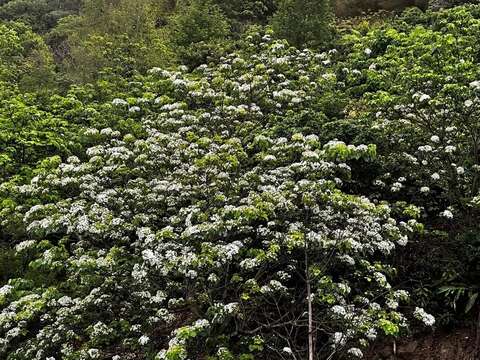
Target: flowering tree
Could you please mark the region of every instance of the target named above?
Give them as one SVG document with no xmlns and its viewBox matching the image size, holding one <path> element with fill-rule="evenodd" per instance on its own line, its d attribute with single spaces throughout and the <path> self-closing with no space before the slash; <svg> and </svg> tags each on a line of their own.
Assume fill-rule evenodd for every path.
<svg viewBox="0 0 480 360">
<path fill-rule="evenodd" d="M 375 145 L 349 145 L 337 140 L 320 143 L 310 109 L 323 109 L 322 92 L 335 86 L 329 55 L 300 51 L 270 40 L 270 35 L 252 34 L 247 37 L 245 50 L 226 56 L 215 67 L 201 66 L 193 72 L 152 69 L 144 84 L 154 96 L 112 100 L 110 110 L 121 116 L 139 119 L 141 130 L 135 135 L 109 128 L 86 130 L 84 135 L 90 147 L 78 157 L 73 156 L 40 172 L 29 185 L 11 187 L 22 205 L 3 208 L 1 215 L 2 227 L 13 230 L 10 235 L 21 267 L 20 276 L 10 276 L 0 290 L 0 351 L 11 359 L 51 359 L 152 358 L 171 360 L 193 358 L 228 359 L 265 357 L 276 359 L 346 356 L 362 358 L 362 348 L 379 334 L 395 335 L 408 326 L 399 304 L 409 298 L 405 291 L 393 289 L 389 281 L 395 270 L 383 260 L 399 245 L 405 245 L 409 235 L 421 227 L 414 218 L 419 210 L 346 193 L 341 186 L 352 177 L 352 164 L 372 161 L 376 155 Z M 419 308 L 414 315 L 430 326 L 435 320 Z M 285 125 L 299 112 L 305 120 L 292 127 Z"/>
<path fill-rule="evenodd" d="M 423 277 L 426 271 L 433 276 L 419 292 L 431 292 L 430 302 L 435 303 L 445 295 L 453 308 L 472 309 L 478 296 L 478 283 L 474 280 L 478 275 L 478 244 L 475 239 L 478 233 L 480 176 L 478 103 L 479 79 L 477 54 L 480 48 L 477 42 L 480 13 L 477 5 L 435 13 L 407 12 L 395 24 L 371 30 L 365 37 L 355 33 L 344 38 L 352 53 L 340 71 L 338 77 L 345 81 L 346 88 L 360 100 L 351 104 L 352 124 L 359 138 L 370 139 L 377 145 L 379 156 L 376 163 L 354 180 L 372 198 L 406 201 L 421 206 L 430 244 L 428 253 L 442 259 L 440 267 L 430 261 L 424 262 L 418 256 L 407 273 L 408 278 Z"/>
</svg>

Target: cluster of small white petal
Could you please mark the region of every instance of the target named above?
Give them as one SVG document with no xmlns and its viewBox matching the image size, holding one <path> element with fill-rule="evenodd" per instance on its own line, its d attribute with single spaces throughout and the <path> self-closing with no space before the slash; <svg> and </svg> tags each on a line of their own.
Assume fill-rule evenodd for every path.
<svg viewBox="0 0 480 360">
<path fill-rule="evenodd" d="M 427 326 L 433 326 L 435 323 L 435 319 L 433 315 L 426 313 L 424 309 L 417 307 L 414 312 L 414 314 L 415 318 L 416 318 L 422 322 Z"/>
</svg>

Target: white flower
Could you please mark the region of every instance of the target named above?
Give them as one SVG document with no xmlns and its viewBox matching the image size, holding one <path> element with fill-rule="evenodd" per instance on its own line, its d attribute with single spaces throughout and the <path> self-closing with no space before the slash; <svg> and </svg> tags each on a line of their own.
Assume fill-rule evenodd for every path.
<svg viewBox="0 0 480 360">
<path fill-rule="evenodd" d="M 238 312 L 239 308 L 239 304 L 235 302 L 233 303 L 229 303 L 224 306 L 224 310 L 229 314 L 232 314 Z"/>
<path fill-rule="evenodd" d="M 253 269 L 259 265 L 259 263 L 257 259 L 253 258 L 248 258 L 240 262 L 240 267 L 245 270 L 249 270 Z"/>
<path fill-rule="evenodd" d="M 146 262 L 153 266 L 158 266 L 160 263 L 160 258 L 150 249 L 146 249 L 142 252 L 142 256 L 145 262 Z"/>
<path fill-rule="evenodd" d="M 167 351 L 164 349 L 161 350 L 157 353 L 156 358 L 161 359 L 159 360 L 164 360 L 166 359 L 166 355 Z"/>
<path fill-rule="evenodd" d="M 132 275 L 133 279 L 139 282 L 140 282 L 147 277 L 148 274 L 146 270 L 141 268 L 140 268 L 139 264 L 135 264 L 133 269 L 132 271 Z"/>
<path fill-rule="evenodd" d="M 134 106 L 130 108 L 129 111 L 129 112 L 133 112 L 132 113 L 141 111 L 141 108 L 138 106 Z"/>
<path fill-rule="evenodd" d="M 355 265 L 355 260 L 349 255 L 342 255 L 338 257 L 340 261 L 344 262 L 344 263 L 352 266 Z"/>
<path fill-rule="evenodd" d="M 433 150 L 432 146 L 428 145 L 423 145 L 425 146 L 419 146 L 418 149 L 419 151 L 424 152 L 431 152 Z"/>
<path fill-rule="evenodd" d="M 194 279 L 198 276 L 198 273 L 194 270 L 189 270 L 186 275 L 187 278 Z"/>
<path fill-rule="evenodd" d="M 112 104 L 116 106 L 121 106 L 129 104 L 125 101 L 125 100 L 117 98 L 112 101 Z"/>
<path fill-rule="evenodd" d="M 398 308 L 399 305 L 398 302 L 392 299 L 388 299 L 386 302 L 386 306 L 389 308 L 394 310 Z"/>
<path fill-rule="evenodd" d="M 473 101 L 471 100 L 466 100 L 464 103 L 465 107 L 471 107 L 473 105 Z"/>
<path fill-rule="evenodd" d="M 100 353 L 98 349 L 92 348 L 87 351 L 87 352 L 90 357 L 90 358 L 95 359 L 99 357 L 100 355 Z"/>
<path fill-rule="evenodd" d="M 214 283 L 218 282 L 219 279 L 217 275 L 215 274 L 210 274 L 207 280 L 208 280 L 208 282 Z"/>
<path fill-rule="evenodd" d="M 111 330 L 107 325 L 100 321 L 93 326 L 92 336 L 96 337 L 109 335 L 108 334 L 112 331 Z"/>
<path fill-rule="evenodd" d="M 387 279 L 385 275 L 379 272 L 376 272 L 373 274 L 376 281 L 381 285 L 387 286 L 386 285 L 388 284 Z"/>
<path fill-rule="evenodd" d="M 32 247 L 36 244 L 36 241 L 32 240 L 27 240 L 20 243 L 15 246 L 15 250 L 18 252 L 20 252 L 24 250 L 28 249 Z"/>
<path fill-rule="evenodd" d="M 437 173 L 433 173 L 431 176 L 432 179 L 434 180 L 438 180 L 440 179 L 440 175 Z"/>
<path fill-rule="evenodd" d="M 408 236 L 404 235 L 400 237 L 397 241 L 398 245 L 402 246 L 406 246 L 408 242 Z"/>
<path fill-rule="evenodd" d="M 72 156 L 68 157 L 66 162 L 70 164 L 78 164 L 80 163 L 80 159 L 76 156 Z"/>
<path fill-rule="evenodd" d="M 21 332 L 21 329 L 18 327 L 14 327 L 6 332 L 5 337 L 8 341 L 9 340 L 13 339 L 19 336 Z"/>
<path fill-rule="evenodd" d="M 478 89 L 479 87 L 480 89 L 480 81 L 476 80 L 478 81 L 474 81 L 469 84 L 470 87 Z"/>
<path fill-rule="evenodd" d="M 198 319 L 193 325 L 194 328 L 197 329 L 204 329 L 210 326 L 210 324 L 208 320 L 204 319 Z"/>
<path fill-rule="evenodd" d="M 448 219 L 452 219 L 454 217 L 452 212 L 451 211 L 447 209 L 448 210 L 445 210 L 440 214 L 441 216 L 446 218 Z"/>
<path fill-rule="evenodd" d="M 148 336 L 144 335 L 139 338 L 138 343 L 143 346 L 144 345 L 146 345 L 150 340 L 150 338 Z"/>
<path fill-rule="evenodd" d="M 351 291 L 351 287 L 344 283 L 338 283 L 337 285 L 338 291 L 342 294 L 349 294 Z"/>
<path fill-rule="evenodd" d="M 334 314 L 341 316 L 345 316 L 347 314 L 345 308 L 343 306 L 339 305 L 336 305 L 331 308 L 331 309 Z"/>
<path fill-rule="evenodd" d="M 426 194 L 430 192 L 430 188 L 426 186 L 424 186 L 420 188 L 420 192 Z"/>
<path fill-rule="evenodd" d="M 261 287 L 260 291 L 264 294 L 272 293 L 277 292 L 284 292 L 288 289 L 286 287 L 282 285 L 279 281 L 275 280 L 271 280 L 268 285 L 265 285 Z"/>
<path fill-rule="evenodd" d="M 424 102 L 431 99 L 431 97 L 430 96 L 426 94 L 422 94 L 419 98 L 419 99 L 420 102 Z"/>
<path fill-rule="evenodd" d="M 373 328 L 369 328 L 365 334 L 365 335 L 368 340 L 373 341 L 377 338 L 377 331 Z"/>
<path fill-rule="evenodd" d="M 5 296 L 9 294 L 10 294 L 13 289 L 13 286 L 8 285 L 4 285 L 4 286 L 0 288 L 0 296 Z"/>
<path fill-rule="evenodd" d="M 293 353 L 291 348 L 289 347 L 284 347 L 283 349 L 283 353 L 284 352 L 288 354 L 292 354 Z"/>
<path fill-rule="evenodd" d="M 339 345 L 342 346 L 346 344 L 347 339 L 346 335 L 341 332 L 335 332 L 333 335 L 333 342 L 335 345 Z"/>
<path fill-rule="evenodd" d="M 465 173 L 465 169 L 462 167 L 457 167 L 457 168 L 456 170 L 458 175 L 463 175 Z"/>
<path fill-rule="evenodd" d="M 388 241 L 379 241 L 377 245 L 379 250 L 385 254 L 390 254 L 390 252 L 394 249 L 394 245 L 392 242 Z"/>
<path fill-rule="evenodd" d="M 449 153 L 450 154 L 454 152 L 455 150 L 456 152 L 456 147 L 451 145 L 449 145 L 445 147 L 445 153 Z"/>
<path fill-rule="evenodd" d="M 415 318 L 421 321 L 427 326 L 433 326 L 435 323 L 435 318 L 431 315 L 425 312 L 426 311 L 422 308 L 416 307 L 416 308 L 413 314 Z"/>
<path fill-rule="evenodd" d="M 107 136 L 111 136 L 113 134 L 113 130 L 110 128 L 105 128 L 100 131 L 101 136 L 102 135 Z"/>
<path fill-rule="evenodd" d="M 231 260 L 238 254 L 243 246 L 242 242 L 238 241 L 235 241 L 231 243 L 224 246 L 225 255 L 224 253 L 224 255 L 226 260 L 230 261 Z"/>
<path fill-rule="evenodd" d="M 154 67 L 152 68 L 147 71 L 147 73 L 152 74 L 154 74 L 162 72 L 162 69 L 158 67 Z"/>
<path fill-rule="evenodd" d="M 225 347 L 220 347 L 217 352 L 217 355 L 219 359 L 225 359 L 230 358 L 230 351 Z"/>
<path fill-rule="evenodd" d="M 399 182 L 396 182 L 392 185 L 391 190 L 393 192 L 397 192 L 401 190 L 403 186 L 404 185 Z"/>
<path fill-rule="evenodd" d="M 262 159 L 266 162 L 273 162 L 277 160 L 275 156 L 273 155 L 269 155 L 271 154 L 267 155 Z"/>
<path fill-rule="evenodd" d="M 435 135 L 433 135 L 430 139 L 432 142 L 437 143 L 441 140 L 440 139 L 439 136 Z"/>
<path fill-rule="evenodd" d="M 364 51 L 364 53 L 368 56 L 370 56 L 372 54 L 372 50 L 370 48 L 366 48 Z"/>
<path fill-rule="evenodd" d="M 57 300 L 58 304 L 64 307 L 68 306 L 72 304 L 72 299 L 68 296 L 64 296 Z"/>
<path fill-rule="evenodd" d="M 356 348 L 351 348 L 346 352 L 349 354 L 358 358 L 363 358 L 363 353 L 360 349 Z"/>
<path fill-rule="evenodd" d="M 304 152 L 303 151 L 302 155 L 304 158 L 311 159 L 319 159 L 319 154 L 313 151 L 308 150 Z"/>
</svg>

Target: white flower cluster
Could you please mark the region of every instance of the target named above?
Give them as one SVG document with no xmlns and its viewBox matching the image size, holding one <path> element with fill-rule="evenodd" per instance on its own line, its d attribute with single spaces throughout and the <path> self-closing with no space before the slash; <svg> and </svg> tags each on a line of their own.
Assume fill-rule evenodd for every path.
<svg viewBox="0 0 480 360">
<path fill-rule="evenodd" d="M 435 324 L 435 320 L 434 316 L 430 315 L 431 314 L 426 313 L 424 309 L 417 307 L 416 306 L 414 313 L 415 318 L 419 320 L 427 326 L 432 326 Z"/>
</svg>

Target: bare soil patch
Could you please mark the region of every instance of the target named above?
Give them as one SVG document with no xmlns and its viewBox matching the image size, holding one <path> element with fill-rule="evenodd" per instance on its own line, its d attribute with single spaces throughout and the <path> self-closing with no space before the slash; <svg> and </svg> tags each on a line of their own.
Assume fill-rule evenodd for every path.
<svg viewBox="0 0 480 360">
<path fill-rule="evenodd" d="M 464 329 L 458 329 L 450 331 L 441 331 L 429 334 L 403 339 L 393 343 L 376 344 L 370 349 L 365 358 L 369 360 L 480 360 L 480 353 L 476 347 L 476 330 L 466 328 Z"/>
</svg>

